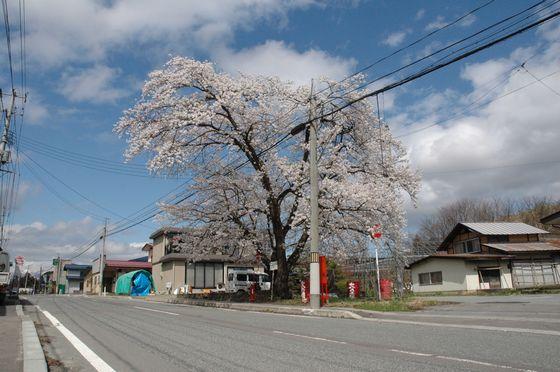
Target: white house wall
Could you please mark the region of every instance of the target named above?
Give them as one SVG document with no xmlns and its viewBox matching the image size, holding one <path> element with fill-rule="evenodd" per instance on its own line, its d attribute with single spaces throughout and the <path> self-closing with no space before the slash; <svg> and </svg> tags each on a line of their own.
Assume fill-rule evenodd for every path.
<svg viewBox="0 0 560 372">
<path fill-rule="evenodd" d="M 413 266 L 411 270 L 412 278 L 412 292 L 427 292 L 450 291 L 459 291 L 467 289 L 467 268 L 464 261 L 460 259 L 453 259 L 431 258 L 418 263 Z M 436 272 L 441 270 L 442 274 L 442 284 L 428 285 L 419 285 L 419 273 Z M 469 273 L 469 284 L 472 285 L 471 273 Z"/>
</svg>

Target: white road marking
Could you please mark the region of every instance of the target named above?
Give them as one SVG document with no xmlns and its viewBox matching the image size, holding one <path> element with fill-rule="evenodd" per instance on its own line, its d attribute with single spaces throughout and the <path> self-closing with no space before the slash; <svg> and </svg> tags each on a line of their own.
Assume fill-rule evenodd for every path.
<svg viewBox="0 0 560 372">
<path fill-rule="evenodd" d="M 297 337 L 322 341 L 340 344 L 347 344 L 346 342 L 333 340 L 322 338 L 296 334 L 279 331 L 273 331 L 273 333 L 280 334 Z"/>
<path fill-rule="evenodd" d="M 433 354 L 428 354 L 416 352 L 413 352 L 401 350 L 395 349 L 391 349 L 391 351 L 406 354 L 418 356 L 429 357 L 433 356 Z"/>
<path fill-rule="evenodd" d="M 443 323 L 425 322 L 404 320 L 390 319 L 368 318 L 362 318 L 365 320 L 374 322 L 391 323 L 406 324 L 427 326 L 434 327 L 443 327 L 454 328 L 471 329 L 491 331 L 511 332 L 520 333 L 524 333 L 542 335 L 560 336 L 560 331 L 547 330 L 531 329 L 522 328 L 502 327 L 475 325 L 455 324 L 447 323 Z"/>
<path fill-rule="evenodd" d="M 429 314 L 407 313 L 392 313 L 391 316 L 410 317 L 437 318 L 461 319 L 484 320 L 516 321 L 519 322 L 535 322 L 556 323 L 560 323 L 560 319 L 542 318 L 511 317 L 480 316 L 472 315 L 453 315 L 434 313 Z"/>
<path fill-rule="evenodd" d="M 92 365 L 94 369 L 100 372 L 115 372 L 115 370 L 111 367 L 77 337 L 61 323 L 51 314 L 47 311 L 41 310 L 37 305 L 37 307 L 53 325 L 56 328 L 63 334 L 66 338 L 87 361 Z"/>
<path fill-rule="evenodd" d="M 505 365 L 501 365 L 492 363 L 485 362 L 469 359 L 459 358 L 439 355 L 424 353 L 408 351 L 396 349 L 390 349 L 390 351 L 405 354 L 423 357 L 429 357 L 453 361 L 480 365 L 494 368 L 507 369 L 518 371 L 531 372 L 536 372 L 536 371 L 524 369 L 521 369 Z"/>
<path fill-rule="evenodd" d="M 505 365 L 501 365 L 490 363 L 484 362 L 468 359 L 458 358 L 445 356 L 441 356 L 437 355 L 436 358 L 455 361 L 474 364 L 487 366 L 495 368 L 508 369 L 519 371 L 530 372 L 537 372 L 533 370 L 521 369 Z"/>
<path fill-rule="evenodd" d="M 284 316 L 290 317 L 307 318 L 307 319 L 312 318 L 316 318 L 316 316 L 308 315 L 303 315 L 289 314 L 279 313 L 265 312 L 255 311 L 251 311 L 239 310 L 242 311 L 245 313 L 250 313 L 262 315 Z"/>
<path fill-rule="evenodd" d="M 175 315 L 175 316 L 179 315 L 178 313 L 174 313 L 165 311 L 148 308 L 142 307 L 134 306 L 134 308 L 143 310 L 155 312 L 168 314 L 171 315 Z"/>
</svg>

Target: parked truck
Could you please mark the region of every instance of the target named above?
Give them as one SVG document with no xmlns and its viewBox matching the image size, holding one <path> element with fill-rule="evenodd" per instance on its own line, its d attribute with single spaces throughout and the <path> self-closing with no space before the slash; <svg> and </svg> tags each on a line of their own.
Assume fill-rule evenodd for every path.
<svg viewBox="0 0 560 372">
<path fill-rule="evenodd" d="M 10 274 L 10 261 L 8 253 L 0 250 L 0 305 L 3 305 L 6 298 L 9 294 Z"/>
</svg>

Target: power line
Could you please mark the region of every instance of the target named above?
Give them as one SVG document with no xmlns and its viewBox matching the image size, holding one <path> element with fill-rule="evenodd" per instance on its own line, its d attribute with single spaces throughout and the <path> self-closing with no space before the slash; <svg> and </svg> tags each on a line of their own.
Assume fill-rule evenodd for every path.
<svg viewBox="0 0 560 372">
<path fill-rule="evenodd" d="M 544 82 L 544 78 L 539 78 L 529 71 L 526 66 L 524 62 L 521 66 L 528 74 L 538 82 L 542 84 L 545 87 L 558 96 L 560 96 L 560 93 Z"/>
<path fill-rule="evenodd" d="M 2 0 L 3 13 L 4 17 L 4 22 L 6 38 L 8 54 L 11 83 L 12 91 L 14 90 L 14 84 L 13 67 L 11 47 L 10 27 L 9 20 L 8 11 L 7 0 Z"/>
<path fill-rule="evenodd" d="M 494 2 L 496 0 L 490 0 L 471 10 L 452 21 L 424 35 L 412 42 L 394 51 L 389 54 L 378 59 L 366 66 L 348 76 L 337 82 L 338 85 L 364 72 L 394 56 L 418 44 L 427 39 L 435 34 L 448 28 L 458 23 L 466 18 L 470 16 Z M 323 88 L 313 95 L 315 96 L 323 92 L 329 88 Z M 544 2 L 546 0 L 541 0 L 537 5 Z"/>
<path fill-rule="evenodd" d="M 546 22 L 552 20 L 560 15 L 560 11 L 557 11 L 545 17 L 531 23 L 494 40 L 461 54 L 458 56 L 447 61 L 431 66 L 420 71 L 409 75 L 405 78 L 368 93 L 362 95 L 349 101 L 330 111 L 310 119 L 300 124 L 292 129 L 292 133 L 298 133 L 314 120 L 318 120 L 337 113 L 358 102 L 398 87 L 420 78 L 428 74 L 438 70 L 491 47 L 529 30 Z"/>
<path fill-rule="evenodd" d="M 428 129 L 458 117 L 464 116 L 467 113 L 501 99 L 517 92 L 537 83 L 537 80 L 527 84 L 513 90 L 477 105 L 444 119 L 431 124 L 411 131 L 394 137 L 396 138 L 400 138 L 414 134 Z M 554 72 L 545 76 L 541 80 L 548 78 L 560 73 L 560 69 Z"/>
<path fill-rule="evenodd" d="M 31 164 L 27 163 L 25 159 L 21 158 L 22 163 L 40 183 L 47 188 L 48 191 L 50 192 L 61 201 L 77 211 L 87 216 L 89 216 L 102 222 L 105 218 L 85 209 L 78 206 L 74 204 L 65 198 L 47 183 L 33 168 Z"/>
</svg>

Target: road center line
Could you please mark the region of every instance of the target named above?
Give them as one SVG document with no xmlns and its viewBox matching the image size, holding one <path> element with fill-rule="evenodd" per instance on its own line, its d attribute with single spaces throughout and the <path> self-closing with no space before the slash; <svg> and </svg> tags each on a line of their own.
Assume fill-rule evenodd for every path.
<svg viewBox="0 0 560 372">
<path fill-rule="evenodd" d="M 318 341 L 322 341 L 340 344 L 347 344 L 346 342 L 333 340 L 322 338 L 296 334 L 279 331 L 274 330 L 273 333 L 286 335 L 290 336 L 303 338 L 316 340 Z"/>
<path fill-rule="evenodd" d="M 94 352 L 86 345 L 51 314 L 47 311 L 40 309 L 37 305 L 37 307 L 53 325 L 56 328 L 63 334 L 66 338 L 87 361 L 92 365 L 94 369 L 100 372 L 115 372 L 115 370 L 111 367 Z"/>
<path fill-rule="evenodd" d="M 165 311 L 148 308 L 142 307 L 134 306 L 134 308 L 143 310 L 155 312 L 168 314 L 171 315 L 175 315 L 175 316 L 179 315 L 178 313 L 174 313 Z"/>
</svg>

